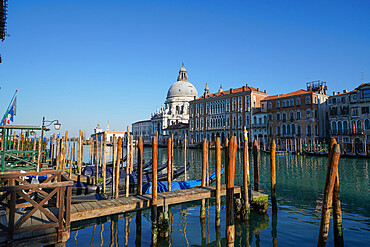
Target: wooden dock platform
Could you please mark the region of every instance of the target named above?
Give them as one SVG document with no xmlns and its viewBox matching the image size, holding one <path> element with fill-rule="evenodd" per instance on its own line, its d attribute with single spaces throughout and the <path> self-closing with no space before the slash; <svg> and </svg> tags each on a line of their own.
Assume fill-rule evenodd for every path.
<svg viewBox="0 0 370 247">
<path fill-rule="evenodd" d="M 134 195 L 136 196 L 125 197 L 121 197 L 117 199 L 112 199 L 93 202 L 85 202 L 71 205 L 71 222 L 83 220 L 110 215 L 149 208 L 151 204 L 152 195 Z M 158 193 L 158 207 L 188 202 L 214 197 L 216 192 L 215 186 L 210 186 L 206 187 L 198 187 L 189 189 Z M 251 195 L 251 205 L 256 207 L 267 207 L 268 199 L 268 195 L 254 191 L 250 191 Z M 221 191 L 221 195 L 226 195 L 226 185 L 222 185 Z M 234 192 L 236 195 L 241 193 L 241 187 L 236 186 Z"/>
</svg>

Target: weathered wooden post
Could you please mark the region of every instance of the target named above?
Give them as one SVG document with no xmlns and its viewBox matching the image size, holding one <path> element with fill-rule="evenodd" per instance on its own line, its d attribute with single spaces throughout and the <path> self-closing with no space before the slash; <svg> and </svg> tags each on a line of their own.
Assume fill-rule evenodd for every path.
<svg viewBox="0 0 370 247">
<path fill-rule="evenodd" d="M 36 171 L 39 172 L 41 167 L 41 162 L 42 146 L 42 139 L 40 135 L 39 142 L 39 147 L 38 154 L 37 167 Z"/>
<path fill-rule="evenodd" d="M 60 152 L 60 142 L 59 135 L 56 141 L 56 170 L 60 169 L 59 168 Z M 36 135 L 35 138 L 36 140 Z"/>
<path fill-rule="evenodd" d="M 137 193 L 138 195 L 142 195 L 142 183 L 143 179 L 142 179 L 143 161 L 143 139 L 141 135 L 140 136 L 138 142 L 138 147 L 137 160 L 138 164 L 137 169 L 138 178 Z M 141 219 L 140 222 L 141 224 Z M 140 214 L 141 216 L 141 213 Z"/>
<path fill-rule="evenodd" d="M 118 142 L 117 151 L 116 168 L 116 173 L 115 196 L 117 199 L 119 196 L 119 189 L 120 171 L 121 152 L 122 142 L 122 137 L 119 137 Z M 129 181 L 124 181 L 127 183 L 129 183 Z"/>
<path fill-rule="evenodd" d="M 73 177 L 72 176 L 72 168 L 73 158 L 72 160 L 73 156 L 74 155 L 72 155 L 74 151 L 74 146 L 72 145 L 70 145 L 71 153 L 70 157 L 69 172 L 69 178 Z"/>
<path fill-rule="evenodd" d="M 133 169 L 133 162 L 134 158 L 133 160 L 134 150 L 133 139 L 133 135 L 130 135 L 130 148 L 131 146 L 130 154 L 131 158 L 130 159 L 130 174 L 132 173 Z M 122 158 L 123 160 L 123 155 Z"/>
<path fill-rule="evenodd" d="M 271 172 L 271 195 L 272 211 L 275 212 L 277 211 L 276 196 L 276 155 L 276 145 L 275 140 L 272 140 L 270 150 L 270 154 Z"/>
<path fill-rule="evenodd" d="M 246 213 L 248 216 L 250 212 L 249 199 L 248 191 L 249 177 L 249 166 L 248 147 L 248 133 L 245 126 L 244 131 L 244 136 L 243 155 L 243 193 L 244 205 L 243 203 L 245 213 Z"/>
<path fill-rule="evenodd" d="M 153 137 L 152 144 L 152 195 L 152 206 L 151 211 L 152 215 L 152 241 L 153 245 L 157 245 L 157 239 L 158 235 L 157 228 L 157 170 L 158 150 L 158 141 L 157 137 Z"/>
<path fill-rule="evenodd" d="M 103 156 L 102 172 L 103 180 L 103 191 L 105 194 L 106 190 L 106 163 L 107 147 L 107 137 L 104 133 L 104 142 L 103 153 L 104 151 Z"/>
<path fill-rule="evenodd" d="M 208 144 L 206 139 L 204 139 L 203 141 L 203 145 L 202 162 L 202 182 L 201 186 L 203 187 L 207 186 L 207 176 L 208 158 Z M 201 219 L 205 219 L 205 199 L 202 199 L 201 204 L 201 208 L 200 217 Z"/>
<path fill-rule="evenodd" d="M 90 138 L 89 143 L 89 149 L 90 147 L 89 154 L 89 162 L 92 166 L 92 162 L 93 158 L 92 160 L 93 155 L 92 142 L 92 138 Z M 80 139 L 80 135 L 78 141 L 79 144 Z M 79 153 L 78 155 L 78 160 L 79 158 Z M 79 148 L 78 149 L 79 151 Z"/>
<path fill-rule="evenodd" d="M 187 179 L 187 169 L 186 171 L 187 163 L 187 135 L 185 132 L 184 139 L 184 165 L 185 169 L 184 178 L 185 182 Z"/>
<path fill-rule="evenodd" d="M 259 181 L 259 171 L 258 156 L 259 152 L 258 148 L 258 144 L 256 140 L 254 140 L 253 143 L 253 152 L 254 170 L 254 190 L 257 191 L 258 191 Z"/>
<path fill-rule="evenodd" d="M 329 228 L 330 217 L 330 213 L 332 204 L 334 185 L 338 170 L 338 166 L 340 154 L 340 148 L 339 144 L 335 144 L 333 148 L 330 153 L 329 164 L 326 179 L 324 191 L 324 195 L 322 208 L 322 212 L 320 226 L 318 242 L 317 246 L 324 246 L 326 245 Z"/>
<path fill-rule="evenodd" d="M 168 140 L 168 153 L 167 151 L 168 155 L 167 172 L 168 189 L 168 191 L 171 191 L 171 178 L 172 180 L 171 176 L 172 172 L 171 169 L 172 159 L 171 161 L 172 153 L 171 155 L 172 147 L 172 141 L 170 137 Z"/>
<path fill-rule="evenodd" d="M 341 205 L 340 198 L 339 178 L 339 174 L 337 171 L 333 192 L 333 201 L 332 205 L 333 209 L 333 222 L 334 238 L 334 242 L 335 246 L 344 246 L 343 238 L 342 221 Z M 333 148 L 336 143 L 337 144 L 336 140 L 335 138 L 331 138 L 329 148 L 329 153 Z M 331 162 L 331 160 L 328 161 Z M 330 155 L 329 158 L 330 160 Z"/>
<path fill-rule="evenodd" d="M 99 144 L 98 137 L 96 134 L 96 140 L 95 138 L 96 144 L 96 154 L 95 152 L 96 158 L 95 157 L 96 161 L 95 159 L 96 162 L 96 184 L 98 184 L 99 172 Z"/>
<path fill-rule="evenodd" d="M 80 155 L 79 160 L 80 158 L 79 163 L 79 169 L 80 175 L 82 171 L 83 157 L 83 132 L 81 132 L 80 139 Z"/>
<path fill-rule="evenodd" d="M 132 150 L 130 148 L 130 136 L 129 132 L 127 132 L 126 139 L 127 160 L 126 164 L 126 197 L 130 196 L 129 195 L 129 183 L 127 181 L 129 181 L 130 169 L 131 152 Z M 129 126 L 128 129 L 129 131 Z"/>
<path fill-rule="evenodd" d="M 235 238 L 234 212 L 234 189 L 235 167 L 236 155 L 237 147 L 237 143 L 236 138 L 234 135 L 231 139 L 228 150 L 229 155 L 228 160 L 227 175 L 228 177 L 227 181 L 226 202 L 226 228 L 227 242 L 228 246 L 233 246 Z"/>
<path fill-rule="evenodd" d="M 228 170 L 229 155 L 228 150 L 229 146 L 229 142 L 228 138 L 225 138 L 224 152 L 225 160 L 225 166 L 224 170 L 225 174 L 225 184 L 229 183 L 228 182 L 227 180 L 228 178 L 228 174 L 227 176 Z"/>
<path fill-rule="evenodd" d="M 215 223 L 218 228 L 220 227 L 220 223 L 221 205 L 221 150 L 220 137 L 217 137 L 216 140 L 216 221 Z"/>
<path fill-rule="evenodd" d="M 113 145 L 112 150 L 113 148 L 112 154 L 113 152 L 112 167 L 112 196 L 116 195 L 115 194 L 115 189 L 116 177 L 115 173 L 116 175 L 116 152 L 117 154 L 116 149 L 116 144 L 117 146 L 115 134 L 113 134 Z"/>
</svg>

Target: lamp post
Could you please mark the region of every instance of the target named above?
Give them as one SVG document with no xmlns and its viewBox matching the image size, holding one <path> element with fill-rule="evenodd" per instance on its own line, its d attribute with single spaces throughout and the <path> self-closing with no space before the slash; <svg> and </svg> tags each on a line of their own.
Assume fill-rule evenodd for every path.
<svg viewBox="0 0 370 247">
<path fill-rule="evenodd" d="M 53 123 L 55 123 L 54 126 L 55 130 L 59 130 L 61 125 L 58 120 L 54 120 L 50 121 L 49 120 L 45 120 L 45 117 L 43 117 L 42 127 L 41 136 L 41 146 L 39 148 L 39 153 L 38 166 L 40 169 L 41 159 L 41 152 L 43 145 L 43 134 L 44 130 L 47 131 L 51 129 L 49 129 L 45 128 L 49 126 Z"/>
</svg>

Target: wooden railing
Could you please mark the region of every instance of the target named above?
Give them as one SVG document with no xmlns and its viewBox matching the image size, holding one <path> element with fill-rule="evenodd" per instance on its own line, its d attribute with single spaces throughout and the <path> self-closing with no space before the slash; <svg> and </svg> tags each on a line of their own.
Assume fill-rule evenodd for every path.
<svg viewBox="0 0 370 247">
<path fill-rule="evenodd" d="M 49 170 L 40 172 L 32 171 L 21 173 L 8 173 L 0 174 L 0 209 L 6 210 L 7 224 L 0 221 L 0 237 L 5 236 L 11 241 L 16 234 L 54 228 L 56 229 L 58 241 L 61 241 L 63 232 L 70 231 L 71 195 L 73 182 L 60 171 Z M 38 212 L 46 216 L 49 222 L 37 221 L 33 220 L 32 224 L 23 224 L 27 221 Z M 33 177 L 40 183 L 32 184 L 24 179 L 24 177 Z M 16 217 L 16 212 L 22 212 L 21 217 Z M 33 194 L 35 198 L 31 198 Z"/>
</svg>

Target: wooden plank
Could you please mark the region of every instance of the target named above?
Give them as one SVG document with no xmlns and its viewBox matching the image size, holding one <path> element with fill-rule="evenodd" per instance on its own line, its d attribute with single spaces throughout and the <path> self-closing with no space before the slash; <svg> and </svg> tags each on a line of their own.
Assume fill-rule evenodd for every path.
<svg viewBox="0 0 370 247">
<path fill-rule="evenodd" d="M 74 205 L 76 208 L 77 212 L 86 211 L 84 207 L 81 203 L 77 204 L 74 204 Z"/>
<path fill-rule="evenodd" d="M 71 204 L 71 213 L 76 212 L 78 211 L 75 205 L 77 204 Z"/>
<path fill-rule="evenodd" d="M 41 213 L 40 210 L 37 210 L 31 217 L 31 223 L 32 227 L 35 227 L 41 225 L 42 223 Z M 32 236 L 35 237 L 45 235 L 45 230 L 44 229 L 40 230 L 32 231 Z"/>
<path fill-rule="evenodd" d="M 32 232 L 27 232 L 20 234 L 19 238 L 33 237 L 32 236 Z M 28 227 L 32 226 L 32 223 L 30 218 L 25 222 L 23 223 L 21 227 Z M 22 216 L 26 215 L 29 211 L 21 211 L 21 213 L 19 212 L 15 214 L 18 214 L 19 216 L 23 215 Z M 16 218 L 15 222 L 18 222 L 19 218 Z"/>
</svg>

